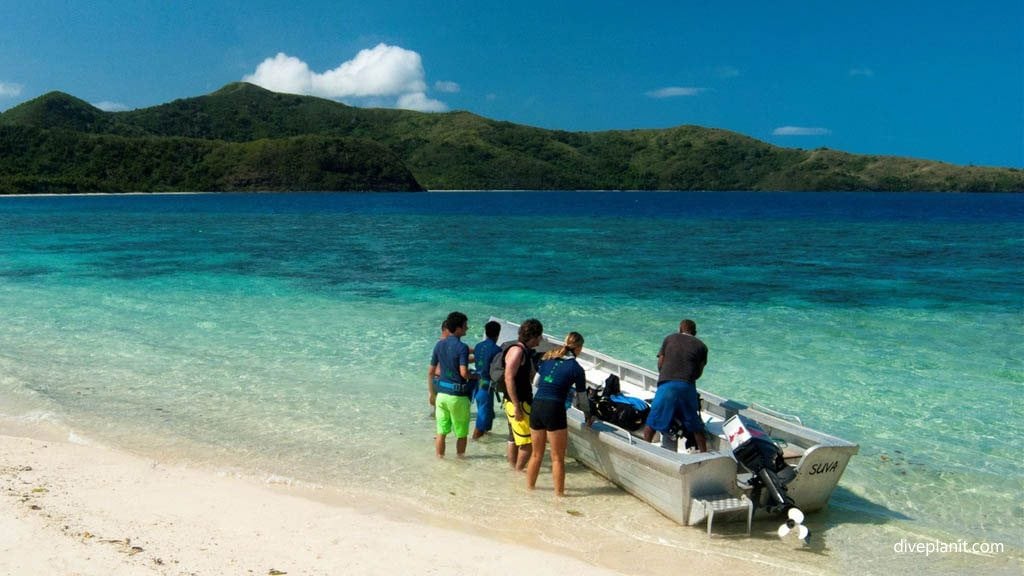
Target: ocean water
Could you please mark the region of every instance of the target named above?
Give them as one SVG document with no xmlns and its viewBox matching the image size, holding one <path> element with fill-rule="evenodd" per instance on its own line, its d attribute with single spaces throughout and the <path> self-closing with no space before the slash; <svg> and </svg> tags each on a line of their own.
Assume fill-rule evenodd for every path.
<svg viewBox="0 0 1024 576">
<path fill-rule="evenodd" d="M 468 192 L 408 194 L 211 194 L 0 198 L 0 417 L 5 423 L 56 426 L 69 436 L 149 455 L 316 486 L 319 491 L 358 491 L 462 528 L 569 550 L 603 543 L 604 556 L 638 547 L 668 560 L 694 553 L 743 557 L 796 572 L 881 573 L 910 568 L 923 573 L 1022 573 L 1024 558 L 1024 195 L 765 193 Z M 551 335 L 581 331 L 590 347 L 650 368 L 661 340 L 684 317 L 694 317 L 711 354 L 701 388 L 801 416 L 807 425 L 860 444 L 827 510 L 807 518 L 814 535 L 809 548 L 777 540 L 772 521 L 758 522 L 752 539 L 734 531 L 708 541 L 700 528 L 681 528 L 575 463 L 569 466 L 566 500 L 547 498 L 551 478 L 542 473 L 539 494 L 529 494 L 504 464 L 501 437 L 471 443 L 466 461 L 436 461 L 425 388 L 426 364 L 442 318 L 456 308 L 470 315 L 469 345 L 479 341 L 486 317 L 540 318 Z M 916 543 L 984 545 L 985 552 L 904 552 Z"/>
</svg>

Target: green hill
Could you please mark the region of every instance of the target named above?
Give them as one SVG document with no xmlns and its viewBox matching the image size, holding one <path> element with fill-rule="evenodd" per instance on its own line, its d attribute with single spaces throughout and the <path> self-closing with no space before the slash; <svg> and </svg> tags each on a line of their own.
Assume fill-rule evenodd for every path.
<svg viewBox="0 0 1024 576">
<path fill-rule="evenodd" d="M 61 164 L 57 155 L 32 163 L 29 172 L 0 158 L 0 190 L 11 191 L 3 182 L 88 177 L 98 187 L 117 183 L 118 189 L 185 190 L 257 189 L 272 190 L 330 189 L 331 185 L 349 182 L 342 189 L 557 189 L 1024 191 L 1024 170 L 1000 168 L 968 167 L 898 157 L 855 155 L 824 149 L 809 151 L 777 147 L 733 132 L 690 126 L 667 129 L 583 133 L 547 130 L 491 120 L 466 112 L 431 114 L 400 110 L 355 108 L 320 98 L 274 93 L 247 83 L 232 83 L 211 94 L 128 112 L 106 113 L 66 94 L 51 93 L 0 114 L 0 150 L 6 149 L 11 127 L 36 130 L 19 137 L 46 141 L 81 140 L 79 152 L 142 142 L 153 163 L 183 164 L 164 179 L 160 170 L 138 172 L 131 159 L 97 153 L 90 162 L 73 157 L 94 168 Z M 256 163 L 263 171 L 249 178 L 257 148 L 266 151 L 291 169 L 270 171 L 270 165 Z M 104 179 L 101 168 L 106 161 L 118 179 Z M 202 172 L 202 177 L 180 175 L 189 170 Z M 342 155 L 337 162 L 324 161 L 329 154 Z M 208 150 L 198 161 L 196 150 Z M 301 159 L 310 153 L 320 160 Z"/>
<path fill-rule="evenodd" d="M 0 191 L 7 193 L 138 192 L 179 191 L 350 190 L 420 190 L 419 185 L 393 153 L 375 143 L 314 135 L 238 142 L 174 137 L 130 137 L 18 126 L 0 126 Z"/>
<path fill-rule="evenodd" d="M 78 98 L 59 92 L 51 92 L 38 98 L 15 107 L 0 115 L 0 125 L 24 126 L 49 129 L 64 129 L 92 133 L 109 131 L 113 129 L 114 120 L 101 110 Z"/>
</svg>

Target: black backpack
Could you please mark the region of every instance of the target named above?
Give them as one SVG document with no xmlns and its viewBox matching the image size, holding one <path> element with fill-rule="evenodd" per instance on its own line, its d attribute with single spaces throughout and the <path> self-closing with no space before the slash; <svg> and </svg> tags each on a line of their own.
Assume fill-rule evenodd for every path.
<svg viewBox="0 0 1024 576">
<path fill-rule="evenodd" d="M 507 395 L 507 391 L 505 381 L 505 356 L 512 347 L 517 346 L 522 346 L 523 352 L 521 359 L 520 368 L 525 365 L 529 357 L 529 350 L 516 340 L 502 343 L 500 352 L 492 358 L 488 371 L 491 383 L 491 388 L 503 398 Z"/>
<path fill-rule="evenodd" d="M 635 398 L 622 398 L 619 379 L 617 375 L 612 374 L 606 379 L 603 389 L 590 391 L 591 412 L 599 419 L 610 423 L 632 432 L 641 428 L 645 423 L 650 411 L 649 405 L 642 400 Z"/>
</svg>

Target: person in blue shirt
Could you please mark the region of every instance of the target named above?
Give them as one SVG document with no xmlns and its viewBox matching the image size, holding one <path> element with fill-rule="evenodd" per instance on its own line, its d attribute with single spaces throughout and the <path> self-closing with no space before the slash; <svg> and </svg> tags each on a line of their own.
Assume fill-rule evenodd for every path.
<svg viewBox="0 0 1024 576">
<path fill-rule="evenodd" d="M 430 363 L 430 374 L 437 374 L 437 381 L 429 384 L 430 401 L 435 407 L 436 430 L 435 447 L 438 458 L 443 458 L 446 450 L 446 435 L 455 431 L 457 455 L 462 458 L 465 453 L 469 428 L 471 387 L 468 367 L 469 359 L 469 350 L 467 345 L 461 342 L 461 338 L 468 330 L 468 320 L 466 315 L 460 312 L 453 312 L 448 315 L 445 325 L 450 334 L 435 344 Z"/>
<path fill-rule="evenodd" d="M 585 371 L 576 360 L 576 356 L 583 350 L 584 337 L 576 332 L 569 332 L 564 345 L 550 350 L 543 356 L 537 372 L 537 387 L 534 394 L 530 421 L 532 452 L 527 468 L 527 487 L 534 490 L 544 455 L 547 439 L 551 441 L 552 472 L 555 495 L 564 496 L 565 470 L 565 460 L 568 438 L 566 410 L 571 388 L 575 388 L 578 405 L 585 415 L 587 427 L 592 421 L 586 389 Z"/>
<path fill-rule="evenodd" d="M 431 365 L 428 368 L 427 376 L 428 402 L 430 407 L 429 418 L 435 418 L 436 385 L 439 374 L 439 370 L 437 366 Z M 451 334 L 447 327 L 447 318 L 441 322 L 439 340 L 444 340 Z"/>
<path fill-rule="evenodd" d="M 479 380 L 475 395 L 477 414 L 473 435 L 473 439 L 477 439 L 492 430 L 494 416 L 493 392 L 490 380 L 489 370 L 492 360 L 501 350 L 497 343 L 501 328 L 500 322 L 490 321 L 485 326 L 485 339 L 476 345 L 473 350 L 476 372 L 479 376 Z"/>
</svg>

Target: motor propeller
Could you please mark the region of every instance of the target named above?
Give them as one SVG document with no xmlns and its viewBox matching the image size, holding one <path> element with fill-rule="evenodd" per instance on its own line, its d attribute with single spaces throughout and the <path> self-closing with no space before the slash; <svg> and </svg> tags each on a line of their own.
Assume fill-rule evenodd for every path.
<svg viewBox="0 0 1024 576">
<path fill-rule="evenodd" d="M 810 531 L 807 527 L 803 525 L 804 518 L 804 514 L 799 508 L 793 507 L 787 511 L 788 520 L 778 528 L 778 534 L 781 539 L 787 536 L 790 532 L 795 531 L 800 539 L 806 544 L 809 540 L 810 535 Z"/>
</svg>

